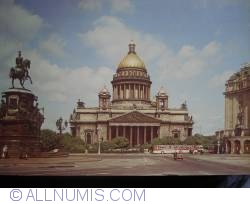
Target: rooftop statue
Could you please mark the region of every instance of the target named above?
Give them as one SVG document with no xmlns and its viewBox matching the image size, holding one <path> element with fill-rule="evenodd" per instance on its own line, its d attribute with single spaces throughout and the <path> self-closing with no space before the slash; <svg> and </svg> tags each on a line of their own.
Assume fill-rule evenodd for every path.
<svg viewBox="0 0 250 204">
<path fill-rule="evenodd" d="M 31 61 L 27 59 L 23 60 L 22 56 L 21 55 L 21 51 L 18 52 L 18 57 L 16 59 L 16 65 L 14 69 L 13 66 L 10 70 L 9 77 L 12 78 L 12 88 L 14 88 L 14 80 L 19 78 L 20 84 L 24 89 L 24 84 L 25 80 L 29 79 L 31 84 L 32 84 L 32 81 L 30 75 L 29 77 L 29 72 Z"/>
</svg>

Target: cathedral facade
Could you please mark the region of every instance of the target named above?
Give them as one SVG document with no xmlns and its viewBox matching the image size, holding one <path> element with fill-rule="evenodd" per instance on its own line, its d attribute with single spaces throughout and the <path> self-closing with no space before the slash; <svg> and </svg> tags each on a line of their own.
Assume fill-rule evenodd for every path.
<svg viewBox="0 0 250 204">
<path fill-rule="evenodd" d="M 155 138 L 168 136 L 185 140 L 188 136 L 192 136 L 192 131 L 193 121 L 188 112 L 186 103 L 183 103 L 180 108 L 168 108 L 168 94 L 161 88 L 156 95 L 156 101 L 150 100 L 152 83 L 148 72 L 144 63 L 135 52 L 135 45 L 132 41 L 129 45 L 129 51 L 119 64 L 111 82 L 113 90 L 112 91 L 112 96 L 105 86 L 98 94 L 99 100 L 99 107 L 85 107 L 85 104 L 79 100 L 70 117 L 70 122 L 72 135 L 81 138 L 89 144 L 92 144 L 99 141 L 109 141 L 118 136 L 123 136 L 128 139 L 131 147 L 148 143 L 149 144 Z"/>
</svg>

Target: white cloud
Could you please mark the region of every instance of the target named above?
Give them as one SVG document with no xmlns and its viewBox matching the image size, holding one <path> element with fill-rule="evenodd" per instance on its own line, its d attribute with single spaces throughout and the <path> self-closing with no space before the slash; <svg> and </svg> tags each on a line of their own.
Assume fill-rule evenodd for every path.
<svg viewBox="0 0 250 204">
<path fill-rule="evenodd" d="M 48 101 L 67 102 L 67 100 L 78 97 L 84 95 L 88 96 L 87 100 L 90 102 L 96 101 L 98 92 L 103 86 L 106 82 L 109 86 L 109 81 L 112 77 L 113 71 L 106 67 L 91 68 L 86 66 L 81 67 L 77 68 L 60 68 L 57 64 L 52 64 L 41 56 L 35 51 L 30 51 L 25 53 L 25 58 L 31 59 L 32 65 L 31 69 L 30 74 L 34 82 L 33 86 L 39 94 L 48 98 Z"/>
<path fill-rule="evenodd" d="M 208 58 L 216 56 L 216 55 L 218 52 L 220 48 L 220 46 L 217 42 L 213 41 L 209 43 L 201 50 L 201 56 L 205 58 Z"/>
<path fill-rule="evenodd" d="M 66 43 L 59 35 L 55 34 L 51 34 L 48 39 L 40 43 L 40 48 L 46 52 L 48 52 L 53 55 L 59 57 L 63 57 L 65 54 L 64 48 L 65 48 Z"/>
<path fill-rule="evenodd" d="M 187 45 L 183 45 L 178 54 L 179 56 L 179 57 L 183 58 L 187 58 L 187 59 L 196 55 L 197 53 L 196 54 L 196 50 L 193 46 Z"/>
<path fill-rule="evenodd" d="M 34 37 L 34 36 L 39 30 L 42 26 L 43 25 L 43 21 L 40 17 L 40 16 L 33 14 L 20 6 L 16 4 L 15 4 L 13 0 L 4 0 L 0 1 L 0 29 L 1 35 L 11 37 L 18 40 L 22 41 L 26 41 L 29 40 Z"/>
<path fill-rule="evenodd" d="M 134 8 L 134 6 L 131 2 L 131 0 L 80 0 L 78 4 L 78 7 L 83 10 L 90 11 L 95 11 L 100 10 L 104 8 L 104 4 L 110 6 L 111 11 L 119 13 L 129 13 L 133 12 Z"/>
<path fill-rule="evenodd" d="M 0 66 L 1 64 L 0 70 L 3 69 L 7 68 L 10 65 L 8 64 L 12 64 L 12 60 L 14 63 L 14 60 L 10 57 L 14 52 L 16 55 L 18 50 L 17 49 L 21 46 L 17 46 L 21 44 L 16 40 L 15 39 L 11 39 L 4 37 L 0 35 Z"/>
<path fill-rule="evenodd" d="M 226 70 L 228 71 L 224 71 L 223 73 L 213 76 L 209 81 L 209 85 L 212 87 L 223 87 L 226 82 L 227 79 L 228 81 L 229 77 L 236 71 L 230 70 Z"/>
<path fill-rule="evenodd" d="M 129 13 L 133 12 L 134 8 L 134 7 L 130 0 L 110 0 L 111 2 L 111 9 L 116 12 L 122 12 Z"/>
<path fill-rule="evenodd" d="M 102 1 L 100 0 L 80 0 L 78 5 L 79 7 L 80 8 L 84 10 L 88 10 L 91 11 L 96 10 L 100 10 L 102 7 Z"/>
<path fill-rule="evenodd" d="M 0 63 L 0 78 L 5 79 L 8 74 L 10 67 L 14 65 L 16 55 L 18 50 L 22 50 L 27 47 L 27 45 L 31 39 L 33 39 L 41 28 L 44 26 L 43 21 L 41 17 L 32 13 L 24 8 L 18 5 L 12 0 L 1 0 L 0 3 Z M 6 80 L 1 80 L 1 85 L 10 86 L 10 83 L 7 83 Z"/>
<path fill-rule="evenodd" d="M 136 49 L 139 56 L 145 61 L 146 65 L 149 65 L 148 70 L 152 69 L 158 73 L 159 79 L 163 80 L 167 78 L 188 79 L 196 76 L 206 69 L 210 69 L 211 65 L 217 62 L 219 58 L 220 44 L 214 41 L 210 42 L 202 48 L 198 49 L 190 45 L 183 45 L 177 53 L 176 53 L 169 48 L 165 42 L 159 39 L 152 34 L 148 33 L 144 33 L 138 30 L 133 29 L 124 24 L 120 19 L 110 16 L 103 16 L 93 24 L 93 28 L 86 33 L 80 34 L 80 38 L 82 39 L 83 43 L 95 49 L 97 53 L 105 59 L 110 60 L 115 66 L 119 63 L 117 60 L 121 59 L 125 54 L 124 50 L 127 46 L 128 42 L 132 39 L 136 42 L 137 46 Z"/>
</svg>

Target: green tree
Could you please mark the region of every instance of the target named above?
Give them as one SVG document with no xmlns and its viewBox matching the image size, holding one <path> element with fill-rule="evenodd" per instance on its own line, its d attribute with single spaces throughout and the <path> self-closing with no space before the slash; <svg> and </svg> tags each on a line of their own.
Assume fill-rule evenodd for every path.
<svg viewBox="0 0 250 204">
<path fill-rule="evenodd" d="M 204 147 L 207 146 L 215 144 L 217 141 L 216 136 L 206 136 L 199 134 L 195 134 L 194 136 L 186 138 L 186 141 L 185 139 L 184 144 L 191 145 L 203 145 Z"/>
<path fill-rule="evenodd" d="M 61 136 L 54 131 L 49 129 L 45 129 L 41 130 L 41 140 L 42 146 L 45 151 L 50 151 L 54 149 L 60 149 L 68 152 L 77 153 L 82 153 L 86 150 L 85 149 L 84 141 L 82 140 L 78 137 L 71 137 L 73 136 L 69 133 L 68 132 L 63 134 Z"/>
<path fill-rule="evenodd" d="M 194 136 L 192 137 L 188 137 L 184 140 L 184 144 L 189 145 L 201 145 L 202 144 L 202 140 L 198 137 Z"/>
<path fill-rule="evenodd" d="M 44 129 L 42 130 L 41 131 L 41 139 L 42 147 L 45 151 L 49 151 L 51 150 L 59 147 L 60 138 L 59 137 L 56 133 L 55 131 L 48 129 Z"/>
<path fill-rule="evenodd" d="M 109 141 L 105 141 L 102 143 L 101 144 L 102 151 L 108 151 L 110 149 L 115 149 L 116 147 L 116 146 L 113 142 Z"/>
<path fill-rule="evenodd" d="M 81 153 L 85 152 L 85 144 L 83 140 L 78 137 L 72 137 L 72 135 L 68 133 L 64 133 L 60 139 L 60 141 L 59 141 L 61 146 L 62 146 L 65 151 L 75 153 Z"/>
<path fill-rule="evenodd" d="M 123 149 L 128 147 L 129 146 L 129 142 L 127 138 L 126 137 L 122 137 L 118 136 L 120 137 L 114 137 L 116 138 L 112 139 L 112 143 L 113 143 L 115 148 L 118 149 Z"/>
<path fill-rule="evenodd" d="M 182 143 L 179 138 L 167 137 L 163 137 L 161 138 L 157 138 L 153 139 L 152 144 L 153 145 L 178 145 Z"/>
</svg>

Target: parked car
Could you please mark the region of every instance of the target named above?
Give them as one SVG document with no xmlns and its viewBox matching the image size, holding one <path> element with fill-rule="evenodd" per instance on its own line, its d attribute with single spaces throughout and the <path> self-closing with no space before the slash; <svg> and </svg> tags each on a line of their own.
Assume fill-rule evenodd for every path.
<svg viewBox="0 0 250 204">
<path fill-rule="evenodd" d="M 176 153 L 173 153 L 174 160 L 183 160 L 183 154 L 181 153 L 174 152 Z"/>
</svg>

